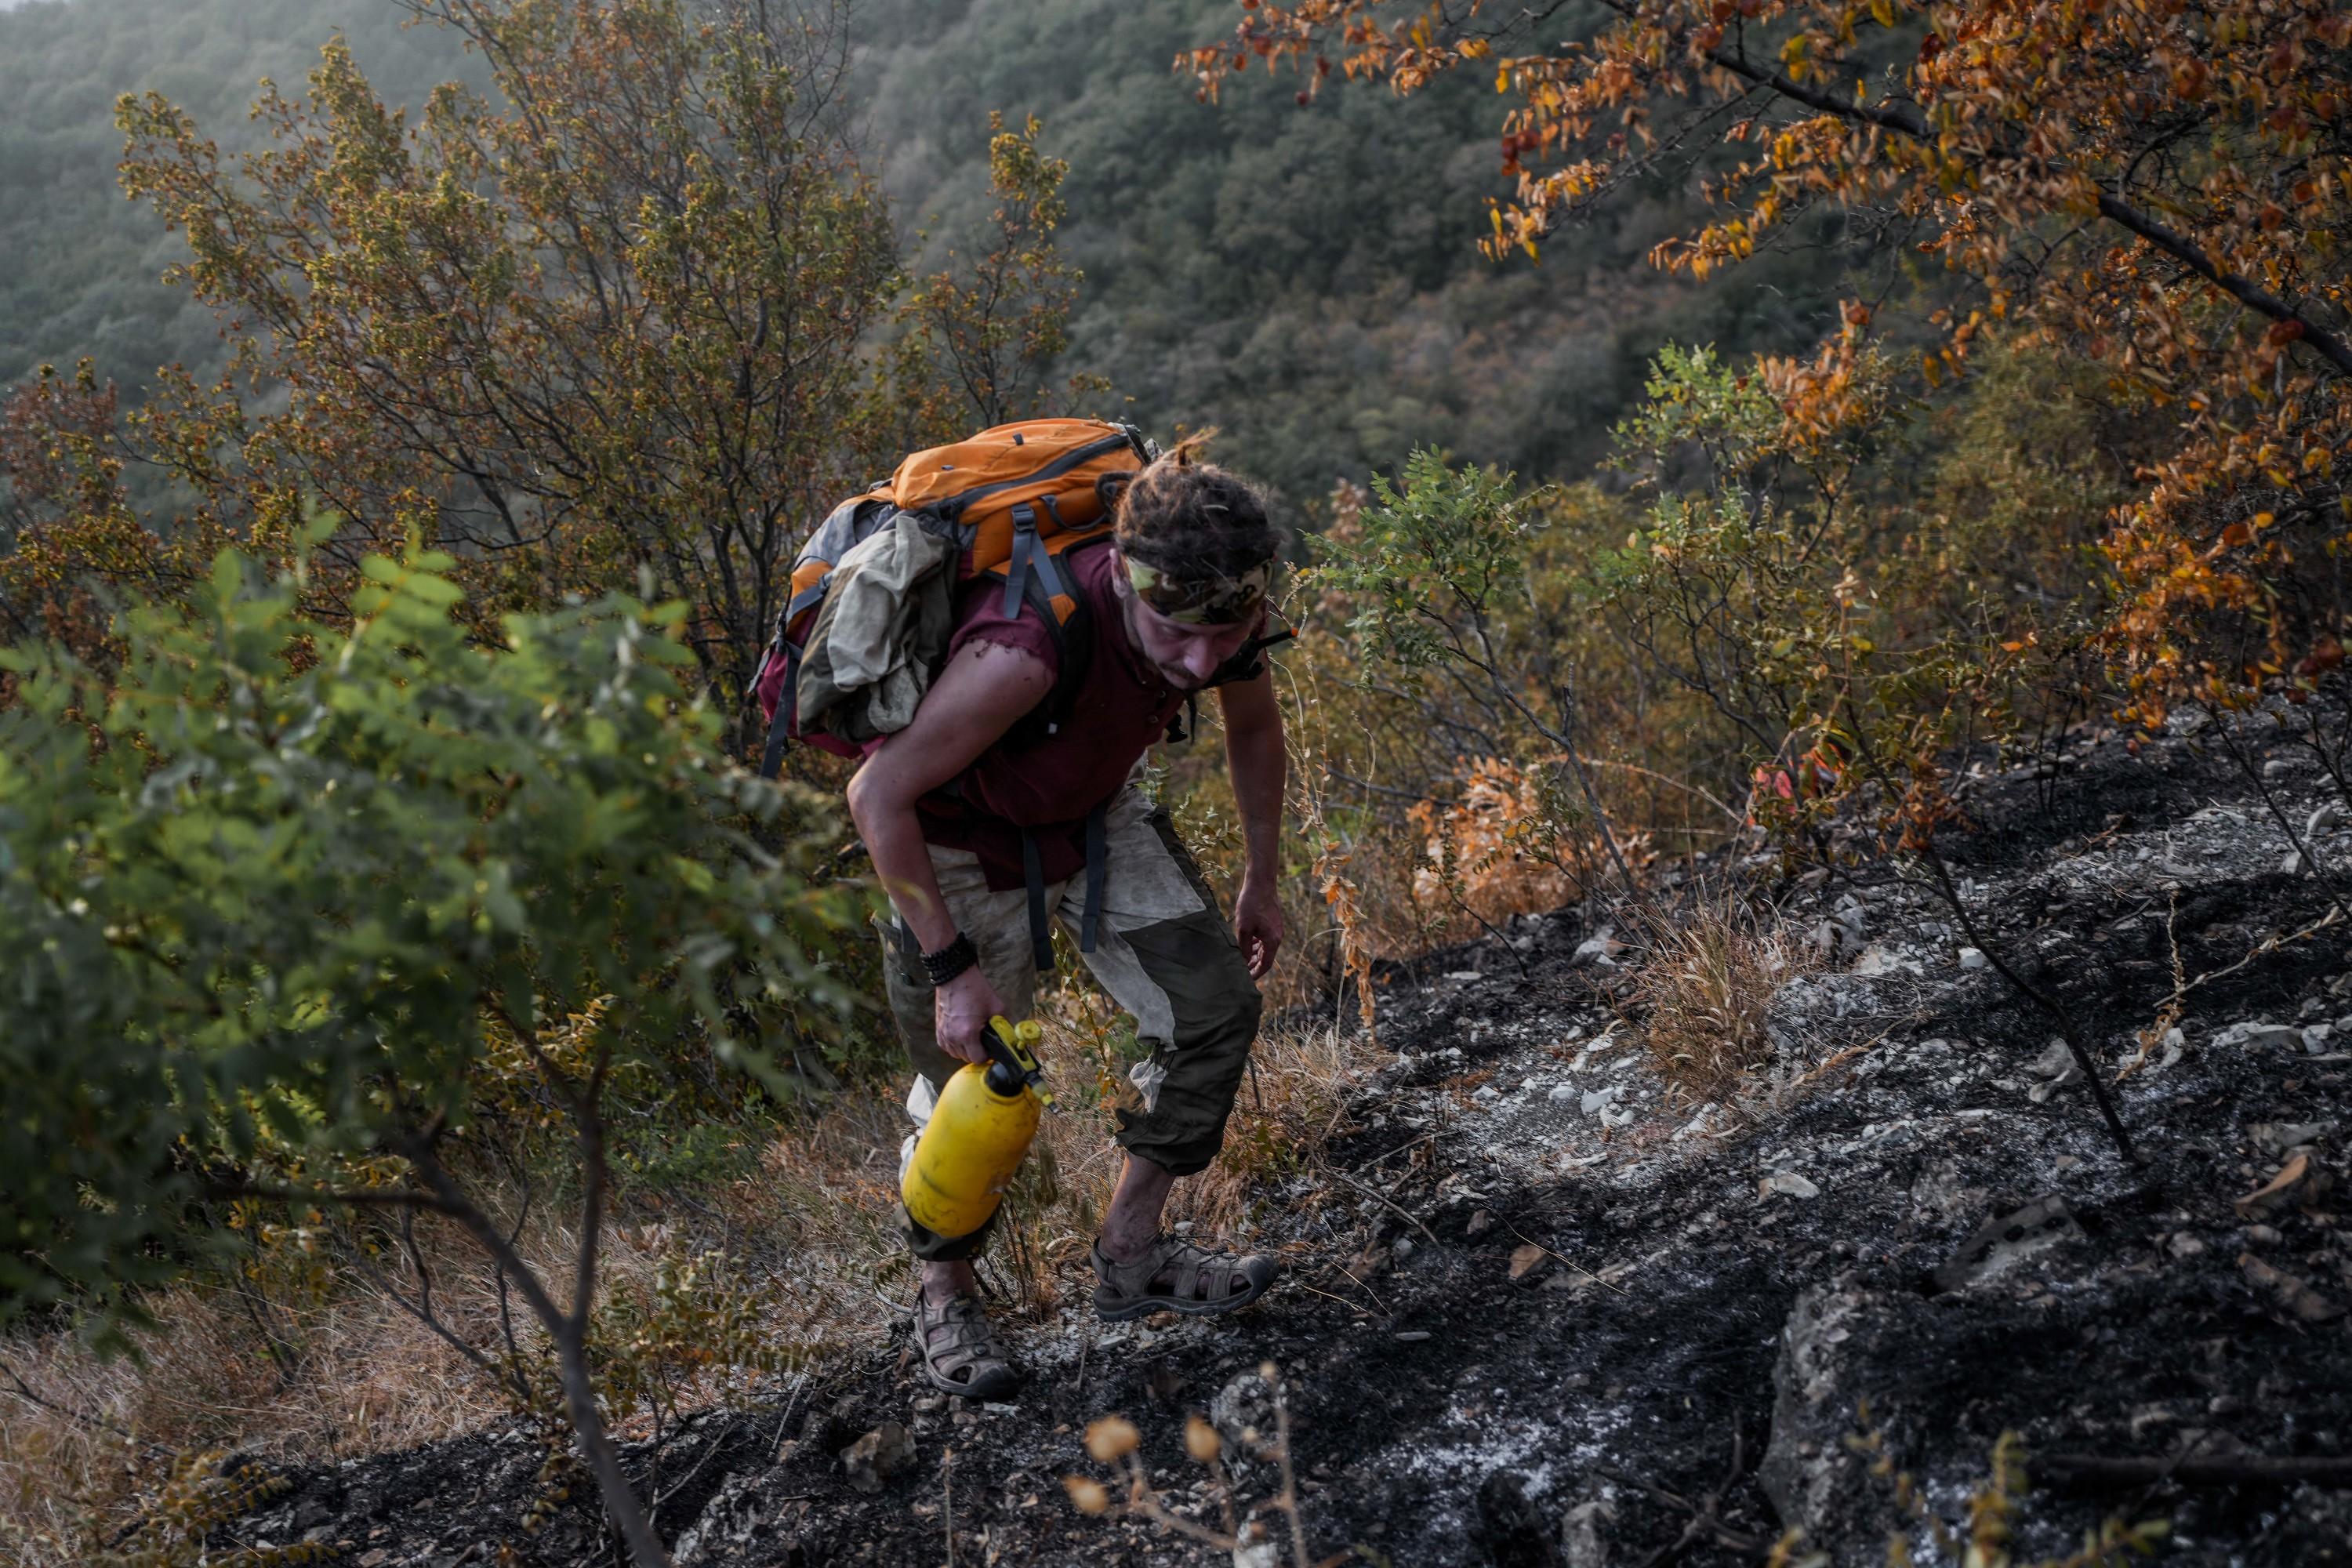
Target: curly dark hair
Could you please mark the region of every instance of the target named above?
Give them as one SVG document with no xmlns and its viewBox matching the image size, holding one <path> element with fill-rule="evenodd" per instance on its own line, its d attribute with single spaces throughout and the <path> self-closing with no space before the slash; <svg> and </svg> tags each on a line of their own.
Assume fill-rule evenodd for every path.
<svg viewBox="0 0 2352 1568">
<path fill-rule="evenodd" d="M 1118 503 L 1115 539 L 1122 553 L 1176 578 L 1232 577 L 1246 573 L 1280 554 L 1285 541 L 1269 520 L 1265 497 L 1254 487 L 1221 467 L 1201 460 L 1200 452 L 1216 433 L 1213 429 L 1190 435 L 1147 466 L 1124 489 Z"/>
</svg>

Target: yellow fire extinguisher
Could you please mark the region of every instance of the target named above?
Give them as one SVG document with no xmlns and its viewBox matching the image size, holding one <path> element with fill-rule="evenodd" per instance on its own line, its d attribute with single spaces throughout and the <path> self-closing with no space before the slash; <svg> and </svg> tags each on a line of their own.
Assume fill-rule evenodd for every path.
<svg viewBox="0 0 2352 1568">
<path fill-rule="evenodd" d="M 952 1075 L 939 1096 L 902 1178 L 901 1194 L 908 1216 L 935 1235 L 952 1239 L 977 1232 L 991 1218 L 1034 1139 L 1042 1108 L 1054 1106 L 1053 1096 L 1042 1088 L 1042 1068 L 1033 1050 L 1043 1036 L 1039 1024 L 1028 1019 L 1014 1026 L 1000 1016 L 992 1018 L 983 1039 L 991 1056 L 988 1064 L 968 1063 Z"/>
</svg>

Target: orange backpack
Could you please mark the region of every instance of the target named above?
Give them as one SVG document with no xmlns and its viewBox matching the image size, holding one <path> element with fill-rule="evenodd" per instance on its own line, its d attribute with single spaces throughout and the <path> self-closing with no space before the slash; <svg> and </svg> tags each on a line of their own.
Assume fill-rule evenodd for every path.
<svg viewBox="0 0 2352 1568">
<path fill-rule="evenodd" d="M 1119 492 L 1157 449 L 1131 426 L 1095 420 L 1048 417 L 995 426 L 954 444 L 919 451 L 905 458 L 889 479 L 836 507 L 795 555 L 788 596 L 753 686 L 768 727 L 760 773 L 775 776 L 787 742 L 793 737 L 855 759 L 873 743 L 837 716 L 811 703 L 812 721 L 803 729 L 799 694 L 804 666 L 823 660 L 813 646 L 837 567 L 856 549 L 903 515 L 953 551 L 949 590 L 982 574 L 1004 581 L 1004 614 L 1013 616 L 1024 600 L 1036 605 L 1061 656 L 1055 689 L 1044 706 L 1049 728 L 1083 676 L 1085 601 L 1066 580 L 1061 559 L 1073 546 L 1108 538 Z"/>
</svg>

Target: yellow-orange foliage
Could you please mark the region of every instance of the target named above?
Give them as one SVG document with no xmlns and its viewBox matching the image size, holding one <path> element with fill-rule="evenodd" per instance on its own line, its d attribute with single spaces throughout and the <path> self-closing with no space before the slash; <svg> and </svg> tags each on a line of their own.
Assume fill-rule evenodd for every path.
<svg viewBox="0 0 2352 1568">
<path fill-rule="evenodd" d="M 1606 852 L 1595 833 L 1564 828 L 1558 819 L 1558 802 L 1548 797 L 1546 773 L 1558 768 L 1563 759 L 1555 756 L 1525 765 L 1500 757 L 1471 760 L 1452 802 L 1420 801 L 1407 814 L 1423 838 L 1423 862 L 1415 872 L 1415 896 L 1436 905 L 1456 904 L 1478 920 L 1492 922 L 1517 913 L 1554 910 L 1581 898 Z M 1621 847 L 1638 860 L 1647 847 L 1645 836 L 1621 834 Z"/>
<path fill-rule="evenodd" d="M 2332 634 L 2334 607 L 2292 585 L 2298 566 L 2343 545 L 2348 503 L 2334 476 L 2352 433 L 2352 278 L 2339 237 L 2352 206 L 2352 12 L 2332 0 L 1602 0 L 1598 30 L 1571 43 L 1569 8 L 1348 0 L 1245 1 L 1233 39 L 1178 58 L 1206 98 L 1253 60 L 1300 66 L 1305 102 L 1330 78 L 1385 80 L 1404 94 L 1458 67 L 1487 70 L 1504 98 L 1499 154 L 1514 191 L 1493 205 L 1487 252 L 1537 254 L 1542 237 L 1676 149 L 1718 134 L 1737 149 L 1708 189 L 1719 206 L 1712 220 L 1657 245 L 1652 260 L 1698 279 L 1746 258 L 1804 214 L 1826 206 L 1874 208 L 1957 275 L 1961 300 L 1938 312 L 1920 368 L 1931 383 L 1955 373 L 1987 326 L 2007 319 L 2085 354 L 2109 371 L 2113 395 L 2177 423 L 2139 497 L 2115 516 L 2106 551 L 2125 586 L 2111 647 L 2145 717 L 2180 693 L 2226 700 L 2283 673 L 2301 648 Z M 1814 365 L 1787 364 L 1772 389 L 1803 422 L 1837 417 L 1840 368 L 1867 319 L 1850 306 L 1843 337 Z"/>
<path fill-rule="evenodd" d="M 114 605 L 106 593 L 168 597 L 203 571 L 224 535 L 202 522 L 168 530 L 145 527 L 128 505 L 121 479 L 125 458 L 118 438 L 116 390 L 100 383 L 89 361 L 69 379 L 49 365 L 0 401 L 0 638 L 52 640 L 86 662 L 108 665 L 118 652 L 108 626 Z"/>
</svg>

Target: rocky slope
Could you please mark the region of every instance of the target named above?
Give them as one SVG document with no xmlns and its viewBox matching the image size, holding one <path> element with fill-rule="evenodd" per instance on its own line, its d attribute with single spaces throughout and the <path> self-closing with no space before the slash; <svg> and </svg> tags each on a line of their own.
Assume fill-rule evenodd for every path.
<svg viewBox="0 0 2352 1568">
<path fill-rule="evenodd" d="M 1935 900 L 1885 874 L 1798 891 L 1790 912 L 1833 956 L 1776 994 L 1770 1019 L 1789 1083 L 1750 1112 L 1671 1103 L 1615 1002 L 1624 967 L 1572 910 L 1421 963 L 1384 988 L 1380 1038 L 1396 1058 L 1364 1088 L 1328 1169 L 1271 1193 L 1265 1237 L 1289 1258 L 1285 1283 L 1235 1320 L 1097 1326 L 1081 1307 L 1014 1337 L 1034 1379 L 1017 1405 L 951 1410 L 910 1378 L 896 1343 L 820 1371 L 761 1410 L 712 1415 L 665 1455 L 661 1523 L 684 1563 L 1179 1563 L 1214 1556 L 1139 1521 L 1082 1518 L 1062 1494 L 1089 1418 L 1127 1413 L 1177 1506 L 1206 1519 L 1213 1507 L 1180 1443 L 1184 1415 L 1205 1408 L 1231 1429 L 1265 1416 L 1254 1368 L 1271 1358 L 1290 1382 L 1307 1533 L 1317 1547 L 1406 1565 L 1752 1563 L 1790 1526 L 1837 1564 L 1883 1562 L 1890 1529 L 1934 1562 L 1929 1527 L 1852 1441 L 1868 1428 L 1928 1514 L 1957 1521 L 1987 1482 L 2000 1434 L 2021 1433 L 2035 1483 L 2015 1521 L 2021 1559 L 2068 1552 L 2107 1517 L 2171 1521 L 2163 1561 L 2222 1564 L 2352 1563 L 2352 1358 L 2347 1342 L 2352 1266 L 2328 1188 L 2352 1121 L 2352 924 L 2335 912 L 2352 858 L 2325 774 L 2260 721 L 2246 729 L 2258 778 L 2191 733 L 2131 754 L 2116 740 L 2086 740 L 2054 776 L 1988 779 L 1973 805 L 1982 828 L 1950 845 L 1988 942 L 2064 999 L 2110 1065 L 2126 1058 L 2182 974 L 2194 981 L 2176 1029 L 2116 1091 L 2143 1161 L 2120 1159 L 2040 1015 L 1968 952 Z M 236 1539 L 342 1542 L 359 1564 L 582 1563 L 612 1555 L 579 1498 L 531 1534 L 517 1530 L 540 1456 L 521 1436 L 489 1437 L 306 1474 Z M 2282 821 L 2312 837 L 2317 871 L 2294 864 Z M 1262 1497 L 1273 1479 L 1261 1463 L 1242 1488 Z M 2142 1461 L 2105 1475 L 2077 1458 Z"/>
</svg>

